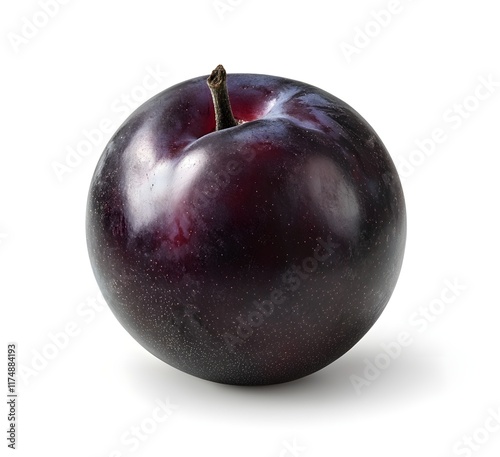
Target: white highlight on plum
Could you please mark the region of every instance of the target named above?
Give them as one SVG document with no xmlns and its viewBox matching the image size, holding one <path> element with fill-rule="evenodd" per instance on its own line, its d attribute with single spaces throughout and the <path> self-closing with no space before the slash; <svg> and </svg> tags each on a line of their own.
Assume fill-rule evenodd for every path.
<svg viewBox="0 0 500 457">
<path fill-rule="evenodd" d="M 173 223 L 174 215 L 169 208 L 176 208 L 186 195 L 186 190 L 190 188 L 191 183 L 199 174 L 202 170 L 206 157 L 203 150 L 191 151 L 188 156 L 180 157 L 178 161 L 168 160 L 157 160 L 158 151 L 152 140 L 153 136 L 152 132 L 145 130 L 132 141 L 124 152 L 125 158 L 125 166 L 127 170 L 125 177 L 128 186 L 125 190 L 131 227 L 135 233 L 153 222 L 159 215 L 164 218 L 166 224 Z"/>
<path fill-rule="evenodd" d="M 332 232 L 336 233 L 347 238 L 353 233 L 357 233 L 360 222 L 360 206 L 356 195 L 347 181 L 335 164 L 326 158 L 322 157 L 314 157 L 309 162 L 306 168 L 306 174 L 308 189 L 311 195 L 310 201 L 318 202 L 322 202 L 324 208 L 321 209 L 324 214 L 328 214 Z"/>
</svg>

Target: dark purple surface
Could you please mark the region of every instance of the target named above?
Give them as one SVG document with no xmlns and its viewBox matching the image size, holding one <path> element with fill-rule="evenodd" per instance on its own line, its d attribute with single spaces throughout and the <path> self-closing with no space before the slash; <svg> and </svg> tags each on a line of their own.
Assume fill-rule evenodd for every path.
<svg viewBox="0 0 500 457">
<path fill-rule="evenodd" d="M 339 99 L 315 87 L 292 80 L 262 75 L 228 74 L 228 89 L 235 117 L 245 123 L 216 133 L 213 106 L 205 76 L 168 88 L 144 104 L 127 119 L 112 138 L 101 157 L 92 180 L 87 207 L 87 242 L 93 270 L 107 303 L 123 326 L 149 351 L 174 367 L 199 377 L 222 383 L 258 385 L 290 381 L 321 369 L 345 353 L 370 329 L 385 307 L 396 284 L 403 258 L 406 233 L 405 205 L 401 186 L 394 166 L 379 137 L 359 114 Z"/>
</svg>

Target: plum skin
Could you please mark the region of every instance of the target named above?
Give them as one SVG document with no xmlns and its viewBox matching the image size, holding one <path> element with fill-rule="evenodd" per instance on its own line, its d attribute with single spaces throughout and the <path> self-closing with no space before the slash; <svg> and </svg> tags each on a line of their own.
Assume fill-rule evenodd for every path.
<svg viewBox="0 0 500 457">
<path fill-rule="evenodd" d="M 400 180 L 387 150 L 373 129 L 353 108 L 327 92 L 302 82 L 268 75 L 229 74 L 227 84 L 234 115 L 241 125 L 216 132 L 214 110 L 205 76 L 188 80 L 161 92 L 139 107 L 120 127 L 106 147 L 98 163 L 90 185 L 86 217 L 87 244 L 92 268 L 103 296 L 120 323 L 147 350 L 170 365 L 195 376 L 215 382 L 242 385 L 260 385 L 287 382 L 310 374 L 330 364 L 354 346 L 378 319 L 394 290 L 402 265 L 406 236 L 406 209 Z"/>
</svg>

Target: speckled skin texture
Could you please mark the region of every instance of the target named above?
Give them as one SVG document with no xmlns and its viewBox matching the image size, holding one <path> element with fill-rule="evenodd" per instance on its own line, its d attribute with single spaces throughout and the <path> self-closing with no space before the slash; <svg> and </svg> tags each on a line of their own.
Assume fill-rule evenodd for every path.
<svg viewBox="0 0 500 457">
<path fill-rule="evenodd" d="M 382 142 L 365 120 L 347 104 L 318 88 L 292 80 L 262 75 L 228 74 L 228 89 L 235 117 L 243 124 L 216 132 L 212 99 L 204 77 L 196 78 L 167 89 L 145 103 L 128 118 L 112 138 L 99 161 L 91 183 L 87 211 L 87 241 L 92 268 L 104 297 L 116 317 L 132 336 L 150 352 L 172 366 L 196 376 L 220 383 L 255 385 L 285 382 L 311 374 L 334 361 L 356 344 L 378 319 L 393 292 L 402 264 L 406 234 L 405 202 L 397 172 Z"/>
</svg>

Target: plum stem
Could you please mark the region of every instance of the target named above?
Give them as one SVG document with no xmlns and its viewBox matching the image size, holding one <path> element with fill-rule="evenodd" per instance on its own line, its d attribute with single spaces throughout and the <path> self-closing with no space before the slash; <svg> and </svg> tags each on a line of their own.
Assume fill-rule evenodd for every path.
<svg viewBox="0 0 500 457">
<path fill-rule="evenodd" d="M 222 65 L 218 65 L 207 79 L 207 83 L 210 89 L 213 101 L 215 111 L 216 123 L 216 130 L 221 130 L 239 125 L 232 112 L 231 106 L 227 89 L 226 78 L 226 71 Z"/>
</svg>

